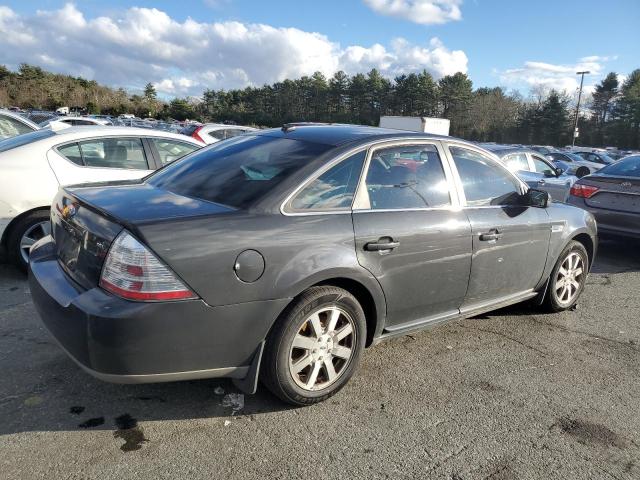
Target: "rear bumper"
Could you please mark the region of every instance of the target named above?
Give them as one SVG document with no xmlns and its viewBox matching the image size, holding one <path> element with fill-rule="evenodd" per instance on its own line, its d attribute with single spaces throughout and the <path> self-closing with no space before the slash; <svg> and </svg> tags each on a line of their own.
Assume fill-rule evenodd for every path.
<svg viewBox="0 0 640 480">
<path fill-rule="evenodd" d="M 595 218 L 597 222 L 599 234 L 605 234 L 627 236 L 636 238 L 640 238 L 640 213 L 625 212 L 613 210 L 609 210 L 591 207 L 581 198 L 570 195 L 567 203 L 578 207 L 591 213 Z"/>
<path fill-rule="evenodd" d="M 51 237 L 46 237 L 33 247 L 29 267 L 29 280 L 33 301 L 44 324 L 69 356 L 91 375 L 106 381 L 121 383 L 146 383 L 217 377 L 245 378 L 253 357 L 272 324 L 289 300 L 285 299 L 212 307 L 201 300 L 149 303 L 127 301 L 114 296 L 98 288 L 84 289 L 76 284 L 61 268 L 55 256 Z"/>
</svg>

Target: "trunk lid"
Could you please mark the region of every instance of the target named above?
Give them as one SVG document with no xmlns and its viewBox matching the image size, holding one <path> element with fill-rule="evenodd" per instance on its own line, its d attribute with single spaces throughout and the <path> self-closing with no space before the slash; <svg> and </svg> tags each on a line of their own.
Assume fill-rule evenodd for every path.
<svg viewBox="0 0 640 480">
<path fill-rule="evenodd" d="M 125 228 L 142 241 L 146 243 L 137 227 L 138 225 L 168 221 L 175 218 L 183 219 L 189 217 L 219 214 L 233 211 L 232 209 L 213 203 L 181 196 L 140 182 L 121 182 L 117 183 L 85 185 L 60 189 L 55 199 L 51 209 L 52 232 L 56 245 L 56 253 L 60 264 L 73 279 L 85 288 L 93 288 L 98 285 L 103 264 L 113 240 Z"/>
<path fill-rule="evenodd" d="M 596 173 L 587 177 L 584 177 L 580 183 L 598 187 L 599 191 L 590 198 L 584 201 L 589 207 L 624 212 L 640 213 L 640 179 L 628 177 L 601 176 Z"/>
</svg>

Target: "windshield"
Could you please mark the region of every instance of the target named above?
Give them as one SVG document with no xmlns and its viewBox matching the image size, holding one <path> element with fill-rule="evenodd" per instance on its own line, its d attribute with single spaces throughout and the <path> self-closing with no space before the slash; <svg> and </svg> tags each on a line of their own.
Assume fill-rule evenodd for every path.
<svg viewBox="0 0 640 480">
<path fill-rule="evenodd" d="M 640 156 L 631 156 L 613 164 L 605 167 L 598 171 L 598 174 L 603 174 L 615 176 L 628 177 L 640 178 Z"/>
<path fill-rule="evenodd" d="M 615 163 L 615 161 L 613 158 L 606 154 L 599 154 L 600 158 L 602 159 L 604 163 L 609 164 Z"/>
<path fill-rule="evenodd" d="M 56 134 L 55 132 L 49 129 L 44 130 L 37 130 L 0 141 L 0 152 L 4 152 L 27 144 L 35 141 L 50 137 Z"/>
<path fill-rule="evenodd" d="M 148 183 L 180 195 L 206 200 L 237 208 L 245 208 L 265 195 L 284 180 L 303 167 L 310 161 L 329 150 L 331 146 L 295 140 L 265 136 L 240 136 L 223 141 L 189 156 L 166 167 L 148 177 Z"/>
</svg>

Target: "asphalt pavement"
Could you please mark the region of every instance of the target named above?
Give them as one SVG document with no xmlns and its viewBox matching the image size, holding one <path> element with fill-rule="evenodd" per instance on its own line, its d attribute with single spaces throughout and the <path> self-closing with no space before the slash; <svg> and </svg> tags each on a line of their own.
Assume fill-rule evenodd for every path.
<svg viewBox="0 0 640 480">
<path fill-rule="evenodd" d="M 640 241 L 603 241 L 584 295 L 576 310 L 550 315 L 522 305 L 390 341 L 368 349 L 354 378 L 339 394 L 321 405 L 291 409 L 262 389 L 254 396 L 241 395 L 228 380 L 212 380 L 150 385 L 118 385 L 103 383 L 82 372 L 58 347 L 38 321 L 24 276 L 9 266 L 0 265 L 0 479 L 109 479 L 116 478 L 267 479 L 441 478 L 450 479 L 639 479 L 640 471 Z"/>
</svg>

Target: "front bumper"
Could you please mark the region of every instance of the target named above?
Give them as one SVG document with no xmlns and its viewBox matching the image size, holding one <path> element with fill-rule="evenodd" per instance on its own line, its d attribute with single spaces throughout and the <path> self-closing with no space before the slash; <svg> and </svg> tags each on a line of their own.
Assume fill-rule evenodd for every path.
<svg viewBox="0 0 640 480">
<path fill-rule="evenodd" d="M 276 318 L 289 301 L 288 299 L 262 301 L 213 307 L 200 300 L 149 303 L 128 301 L 114 296 L 98 288 L 84 289 L 75 283 L 60 266 L 54 254 L 54 243 L 51 237 L 45 237 L 34 246 L 31 252 L 29 271 L 29 280 L 33 301 L 44 324 L 67 353 L 87 372 L 102 380 L 120 383 L 146 383 L 217 377 L 245 378 L 255 354 Z"/>
</svg>

